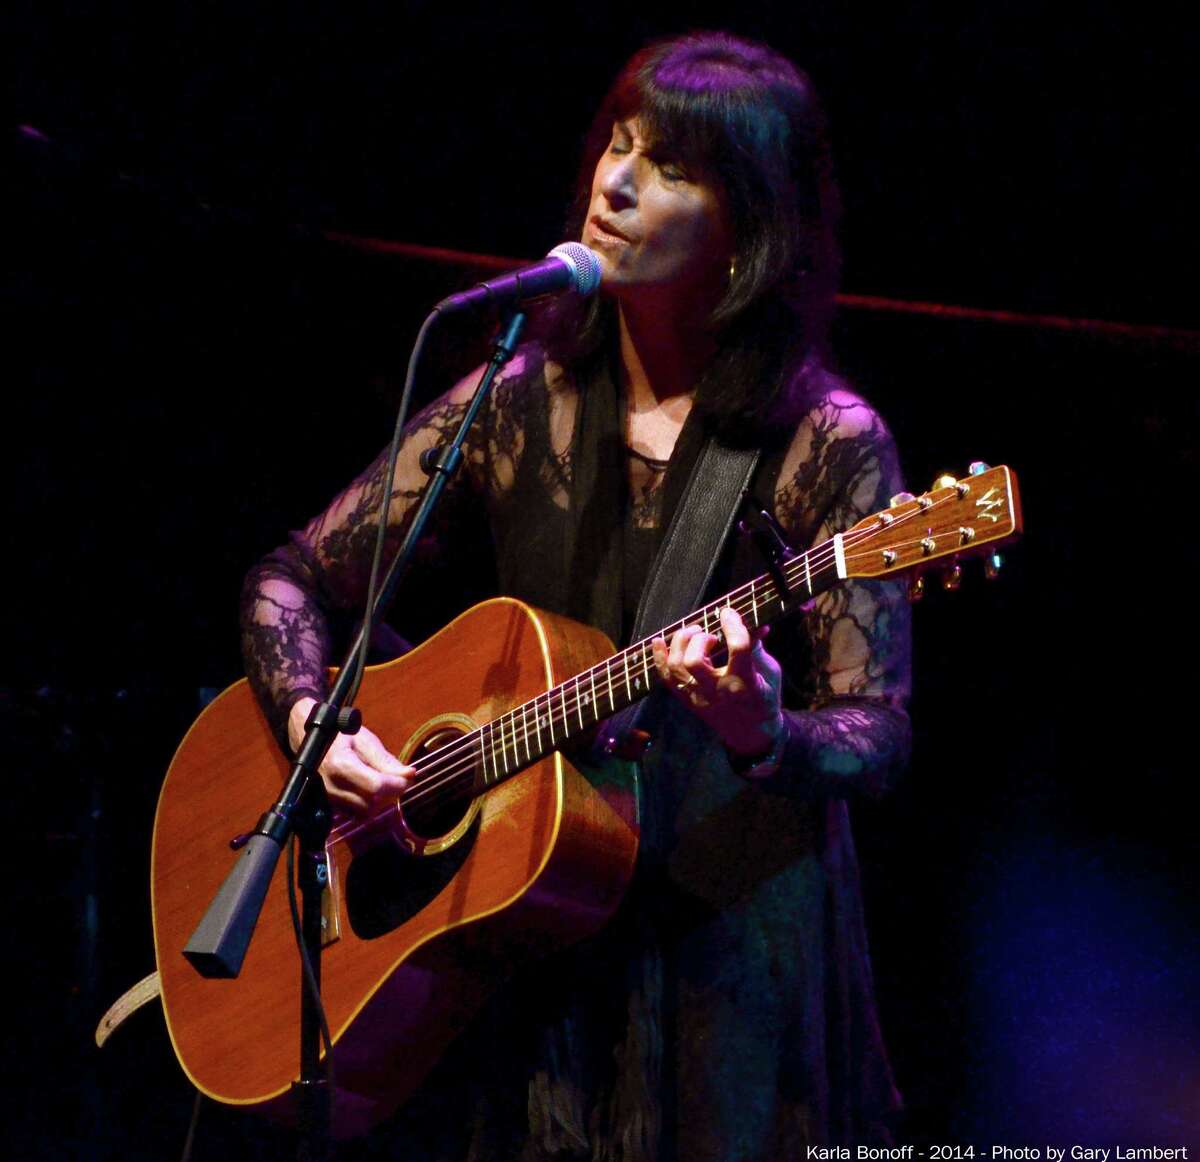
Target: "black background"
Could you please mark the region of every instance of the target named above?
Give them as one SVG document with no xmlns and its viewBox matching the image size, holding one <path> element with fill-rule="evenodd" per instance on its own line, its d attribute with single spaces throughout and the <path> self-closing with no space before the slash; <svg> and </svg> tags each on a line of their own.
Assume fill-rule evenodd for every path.
<svg viewBox="0 0 1200 1162">
<path fill-rule="evenodd" d="M 766 39 L 810 70 L 830 110 L 844 212 L 847 292 L 1187 329 L 1196 324 L 1196 42 L 1175 8 L 1140 5 L 749 5 L 735 15 L 714 4 L 558 7 L 551 12 L 428 3 L 272 4 L 17 4 L 6 38 L 16 67 L 9 158 L 6 438 L 10 471 L 8 645 L 4 692 L 13 848 L 8 949 L 18 968 L 7 1066 L 12 1156 L 149 1159 L 179 1155 L 191 1100 L 156 1011 L 140 1014 L 101 1053 L 89 1036 L 109 1000 L 152 967 L 147 874 L 155 795 L 173 748 L 206 696 L 239 676 L 234 609 L 242 573 L 363 465 L 386 439 L 410 338 L 426 307 L 468 273 L 349 249 L 321 239 L 323 229 L 504 255 L 537 256 L 558 241 L 583 127 L 620 62 L 649 36 L 714 25 Z M 1185 805 L 1195 771 L 1195 566 L 1191 510 L 1197 443 L 1196 342 L 846 309 L 836 325 L 839 365 L 889 417 L 913 488 L 978 457 L 1019 470 L 1028 532 L 994 586 L 970 568 L 959 594 L 931 591 L 917 614 L 914 768 L 890 800 L 857 814 L 882 1018 L 909 1107 L 901 1142 L 1195 1146 L 1200 1138 L 1194 820 Z M 212 1110 L 200 1122 L 196 1157 L 264 1148 L 245 1119 Z M 393 620 L 412 631 L 444 613 L 414 589 Z M 442 377 L 471 356 L 474 336 L 441 354 Z"/>
</svg>

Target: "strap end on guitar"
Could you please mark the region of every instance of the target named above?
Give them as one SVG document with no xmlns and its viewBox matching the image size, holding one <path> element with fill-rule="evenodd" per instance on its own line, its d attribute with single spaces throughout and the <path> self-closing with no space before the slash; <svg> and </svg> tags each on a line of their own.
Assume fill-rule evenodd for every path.
<svg viewBox="0 0 1200 1162">
<path fill-rule="evenodd" d="M 739 533 L 749 537 L 763 559 L 781 602 L 785 605 L 792 595 L 783 572 L 783 565 L 792 554 L 778 521 L 766 510 L 756 503 L 746 504 L 746 515 L 738 521 Z"/>
</svg>

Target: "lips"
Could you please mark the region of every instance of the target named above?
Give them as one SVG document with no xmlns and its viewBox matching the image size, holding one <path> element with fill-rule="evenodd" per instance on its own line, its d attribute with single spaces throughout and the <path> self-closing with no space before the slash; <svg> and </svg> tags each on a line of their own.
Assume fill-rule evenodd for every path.
<svg viewBox="0 0 1200 1162">
<path fill-rule="evenodd" d="M 629 243 L 633 240 L 610 220 L 598 215 L 594 215 L 589 220 L 589 226 L 595 240 L 601 242 L 609 241 L 616 242 Z"/>
</svg>

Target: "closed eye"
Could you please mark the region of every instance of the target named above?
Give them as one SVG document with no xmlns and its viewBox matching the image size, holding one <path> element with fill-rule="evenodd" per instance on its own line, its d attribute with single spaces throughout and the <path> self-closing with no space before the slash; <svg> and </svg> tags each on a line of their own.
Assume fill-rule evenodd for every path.
<svg viewBox="0 0 1200 1162">
<path fill-rule="evenodd" d="M 669 182 L 683 182 L 690 181 L 690 176 L 685 166 L 668 156 L 657 154 L 651 154 L 650 159 L 654 164 L 663 178 Z"/>
<path fill-rule="evenodd" d="M 614 124 L 608 152 L 616 154 L 628 153 L 632 145 L 632 135 L 624 124 L 619 122 Z"/>
</svg>

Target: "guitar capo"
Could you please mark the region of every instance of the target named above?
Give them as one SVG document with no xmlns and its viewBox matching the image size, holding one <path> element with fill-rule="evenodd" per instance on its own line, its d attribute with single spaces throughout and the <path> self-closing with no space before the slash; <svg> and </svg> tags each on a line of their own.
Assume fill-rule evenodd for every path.
<svg viewBox="0 0 1200 1162">
<path fill-rule="evenodd" d="M 739 533 L 749 537 L 763 558 L 780 600 L 785 605 L 792 595 L 783 572 L 783 565 L 792 552 L 784 536 L 782 528 L 772 514 L 756 503 L 747 503 L 746 515 L 738 521 Z"/>
</svg>

